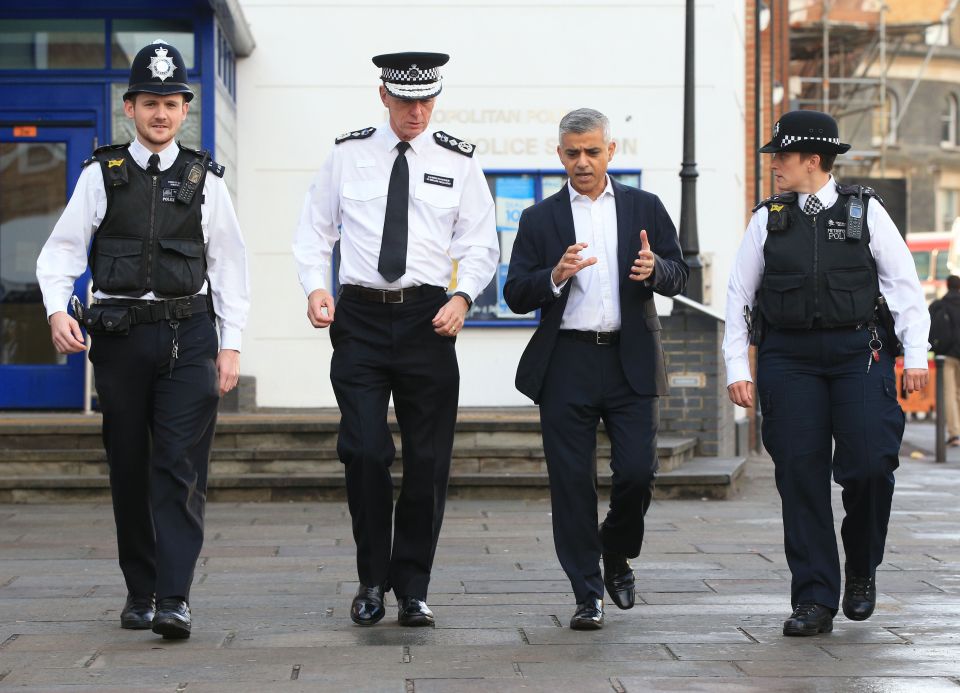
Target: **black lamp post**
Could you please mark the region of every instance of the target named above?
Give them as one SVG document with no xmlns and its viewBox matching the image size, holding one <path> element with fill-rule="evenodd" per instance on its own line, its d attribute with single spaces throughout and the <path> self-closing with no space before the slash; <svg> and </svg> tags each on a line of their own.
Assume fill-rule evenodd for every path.
<svg viewBox="0 0 960 693">
<path fill-rule="evenodd" d="M 693 0 L 686 0 L 685 43 L 684 100 L 683 153 L 682 167 L 679 175 L 681 179 L 681 205 L 679 231 L 679 239 L 683 256 L 690 269 L 689 278 L 685 293 L 688 298 L 703 303 L 703 285 L 702 266 L 699 255 L 699 247 L 696 205 L 696 180 L 698 176 L 695 159 L 695 95 L 694 36 L 695 6 Z"/>
</svg>

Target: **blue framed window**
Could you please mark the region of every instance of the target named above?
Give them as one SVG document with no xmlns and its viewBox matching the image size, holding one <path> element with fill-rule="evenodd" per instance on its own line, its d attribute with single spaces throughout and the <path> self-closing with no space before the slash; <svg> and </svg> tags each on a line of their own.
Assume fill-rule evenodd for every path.
<svg viewBox="0 0 960 693">
<path fill-rule="evenodd" d="M 216 54 L 217 77 L 218 81 L 226 90 L 234 101 L 236 101 L 236 58 L 233 50 L 227 38 L 222 31 L 218 23 L 216 26 Z"/>
<path fill-rule="evenodd" d="M 496 207 L 496 224 L 500 245 L 500 262 L 493 280 L 477 297 L 466 319 L 465 326 L 490 327 L 514 327 L 537 326 L 539 317 L 537 312 L 521 315 L 512 312 L 503 300 L 503 286 L 506 281 L 512 249 L 518 228 L 519 219 L 523 210 L 559 191 L 567 180 L 564 170 L 531 170 L 484 170 Z M 611 177 L 626 185 L 639 188 L 641 183 L 641 170 L 608 170 Z"/>
</svg>

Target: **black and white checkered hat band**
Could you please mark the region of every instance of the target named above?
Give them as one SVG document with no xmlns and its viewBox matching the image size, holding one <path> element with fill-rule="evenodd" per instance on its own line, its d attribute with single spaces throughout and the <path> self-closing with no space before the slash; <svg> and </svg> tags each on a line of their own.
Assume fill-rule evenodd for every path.
<svg viewBox="0 0 960 693">
<path fill-rule="evenodd" d="M 839 137 L 835 138 L 828 137 L 806 136 L 802 136 L 784 135 L 779 146 L 784 147 L 796 142 L 810 140 L 825 142 L 840 146 Z"/>
<path fill-rule="evenodd" d="M 395 83 L 384 80 L 384 85 L 388 93 L 398 98 L 413 99 L 420 99 L 429 98 L 438 95 L 442 88 L 442 80 L 438 78 L 436 81 L 424 84 Z"/>
<path fill-rule="evenodd" d="M 382 72 L 381 79 L 387 82 L 414 82 L 419 83 L 434 82 L 440 80 L 440 73 L 439 68 L 421 69 L 414 66 L 410 68 L 403 70 L 392 68 L 382 68 Z"/>
</svg>

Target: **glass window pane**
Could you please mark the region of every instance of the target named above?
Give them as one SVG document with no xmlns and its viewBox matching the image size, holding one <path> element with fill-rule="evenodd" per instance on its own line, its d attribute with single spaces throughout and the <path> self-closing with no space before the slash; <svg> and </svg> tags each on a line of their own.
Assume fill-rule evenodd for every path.
<svg viewBox="0 0 960 693">
<path fill-rule="evenodd" d="M 124 112 L 122 97 L 126 90 L 128 83 L 112 83 L 111 88 L 112 121 L 111 142 L 117 144 L 133 141 L 136 133 L 133 121 L 127 118 Z M 195 95 L 189 106 L 189 112 L 176 137 L 184 146 L 196 149 L 202 149 L 201 138 L 201 88 L 199 84 L 189 84 Z"/>
<path fill-rule="evenodd" d="M 181 54 L 188 69 L 193 69 L 195 65 L 193 25 L 190 20 L 130 19 L 115 19 L 112 24 L 113 32 L 111 37 L 112 51 L 112 67 L 116 69 L 129 69 L 135 56 L 143 47 L 159 39 L 176 47 Z"/>
<path fill-rule="evenodd" d="M 929 278 L 931 265 L 931 251 L 913 251 L 912 253 L 919 279 L 923 281 Z"/>
<path fill-rule="evenodd" d="M 941 250 L 937 252 L 936 271 L 935 279 L 944 280 L 950 275 L 950 270 L 948 266 L 949 254 L 946 250 Z"/>
<path fill-rule="evenodd" d="M 66 196 L 66 143 L 20 143 L 0 142 L 0 364 L 63 364 L 66 357 L 57 354 L 52 344 L 41 293 L 36 277 L 36 261 L 42 247 L 65 206 Z"/>
<path fill-rule="evenodd" d="M 86 20 L 0 19 L 0 69 L 15 69 L 38 70 L 101 69 L 105 69 L 105 21 L 100 19 Z"/>
</svg>

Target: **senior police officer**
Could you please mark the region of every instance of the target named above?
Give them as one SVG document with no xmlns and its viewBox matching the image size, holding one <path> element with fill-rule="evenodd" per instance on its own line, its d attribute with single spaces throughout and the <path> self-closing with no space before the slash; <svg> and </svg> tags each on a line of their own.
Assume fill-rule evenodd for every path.
<svg viewBox="0 0 960 693">
<path fill-rule="evenodd" d="M 729 281 L 724 349 L 730 400 L 743 407 L 754 405 L 748 356 L 748 326 L 745 317 L 751 317 L 752 342 L 759 343 L 757 381 L 764 444 L 774 460 L 776 484 L 781 497 L 787 562 L 792 574 L 791 600 L 793 612 L 783 625 L 784 636 L 806 636 L 831 631 L 840 602 L 841 572 L 831 506 L 831 475 L 841 487 L 845 516 L 840 530 L 845 554 L 843 612 L 851 621 L 870 618 L 876 603 L 876 569 L 882 560 L 905 417 L 896 399 L 894 360 L 899 341 L 905 354 L 904 384 L 908 392 L 922 389 L 927 382 L 926 357 L 929 320 L 911 254 L 874 190 L 857 185 L 840 185 L 830 173 L 836 156 L 850 147 L 840 142 L 837 124 L 828 114 L 812 111 L 787 112 L 774 126 L 773 139 L 759 151 L 773 154 L 771 170 L 780 193 L 760 203 L 754 210 Z"/>
<path fill-rule="evenodd" d="M 174 139 L 188 112 L 192 95 L 183 58 L 174 46 L 158 41 L 141 49 L 133 61 L 123 109 L 137 130 L 131 143 L 101 147 L 87 160 L 74 192 L 38 259 L 37 270 L 55 346 L 60 353 L 76 353 L 86 348 L 78 319 L 93 337 L 90 352 L 103 419 L 103 441 L 107 453 L 121 567 L 129 594 L 121 615 L 121 628 L 151 630 L 168 638 L 188 638 L 191 632 L 190 589 L 202 543 L 207 471 L 219 397 L 238 383 L 241 336 L 248 310 L 248 285 L 245 248 L 221 168 L 206 153 L 180 146 Z M 86 309 L 74 298 L 74 319 L 67 311 L 74 285 L 90 262 L 95 302 Z"/>
<path fill-rule="evenodd" d="M 375 625 L 384 615 L 384 592 L 392 588 L 397 598 L 401 626 L 432 626 L 435 620 L 425 600 L 444 510 L 458 400 L 459 376 L 454 343 L 471 303 L 492 278 L 498 258 L 493 201 L 472 144 L 427 126 L 442 84 L 439 70 L 449 56 L 435 53 L 397 53 L 372 58 L 381 71 L 380 99 L 390 114 L 387 123 L 342 134 L 308 190 L 294 244 L 300 280 L 308 299 L 307 316 L 314 328 L 329 327 L 332 346 L 331 379 L 341 413 L 337 452 L 345 468 L 348 502 L 352 518 L 360 585 L 351 607 L 351 620 L 360 625 Z M 386 416 L 391 393 L 402 438 L 403 479 L 394 514 L 390 468 L 396 452 Z M 332 246 L 340 240 L 340 296 L 336 303 L 327 289 Z M 457 260 L 456 292 L 448 297 L 452 260 Z"/>
</svg>

